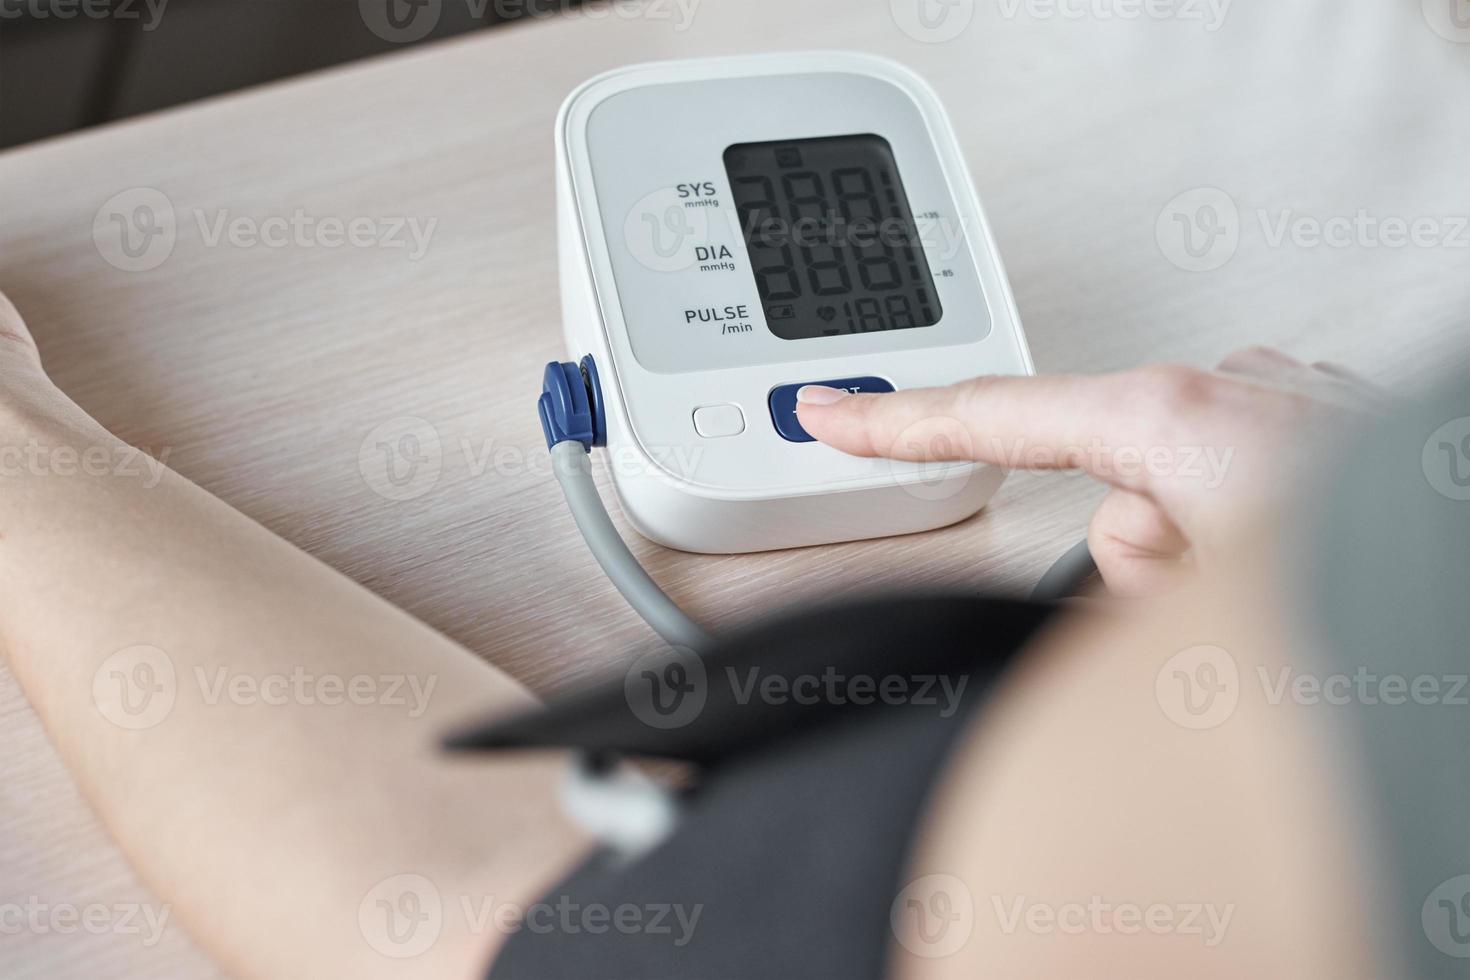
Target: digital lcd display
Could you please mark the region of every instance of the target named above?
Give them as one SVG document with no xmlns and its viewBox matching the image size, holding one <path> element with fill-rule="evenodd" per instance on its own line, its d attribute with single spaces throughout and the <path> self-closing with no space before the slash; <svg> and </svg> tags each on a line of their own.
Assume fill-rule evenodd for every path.
<svg viewBox="0 0 1470 980">
<path fill-rule="evenodd" d="M 725 150 L 724 161 L 767 323 L 777 337 L 795 339 L 930 326 L 939 321 L 942 310 L 889 142 L 875 134 L 736 144 Z"/>
</svg>

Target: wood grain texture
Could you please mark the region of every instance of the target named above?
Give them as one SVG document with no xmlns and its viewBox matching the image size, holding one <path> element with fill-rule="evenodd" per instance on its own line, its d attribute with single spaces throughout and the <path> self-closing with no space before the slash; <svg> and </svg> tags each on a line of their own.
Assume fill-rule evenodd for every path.
<svg viewBox="0 0 1470 980">
<path fill-rule="evenodd" d="M 1160 359 L 1211 365 L 1236 346 L 1268 342 L 1308 359 L 1335 359 L 1387 384 L 1416 385 L 1426 372 L 1466 357 L 1470 248 L 1274 247 L 1267 231 L 1283 215 L 1470 216 L 1470 117 L 1463 108 L 1470 49 L 1433 33 L 1416 3 L 1238 3 L 1215 32 L 1196 22 L 1044 17 L 1041 7 L 982 2 L 958 39 L 924 44 L 897 28 L 888 0 L 703 0 L 684 30 L 675 19 L 577 16 L 451 41 L 0 155 L 0 282 L 31 323 L 52 376 L 98 419 L 223 499 L 546 694 L 615 669 L 651 641 L 586 553 L 557 495 L 532 406 L 543 363 L 560 355 L 551 127 L 560 98 L 585 77 L 625 63 L 671 57 L 817 47 L 870 50 L 915 66 L 934 84 L 953 115 L 1010 274 L 1039 369 L 1094 372 Z M 1099 490 L 1081 478 L 1015 476 L 981 517 L 938 533 L 777 554 L 713 558 L 669 552 L 635 539 L 634 549 L 680 602 L 718 631 L 784 605 L 890 587 L 1024 588 L 1082 532 Z M 0 672 L 0 738 L 7 747 L 0 796 L 0 903 L 150 901 L 74 790 L 12 679 Z M 214 969 L 176 928 L 152 948 L 127 935 L 0 936 L 0 976 L 211 976 Z M 436 220 L 426 253 L 412 262 L 407 249 L 210 246 L 195 218 L 287 216 L 299 209 L 311 217 Z M 1161 209 L 1182 190 L 1223 188 L 1240 208 L 1241 240 L 1233 260 L 1213 273 L 1184 272 L 1167 261 L 1154 235 Z M 178 216 L 177 246 L 159 268 L 131 274 L 108 265 L 91 238 L 94 215 L 112 195 L 139 186 L 164 192 Z M 424 420 L 438 436 L 439 476 L 421 496 L 398 502 L 376 492 L 359 464 L 379 425 L 405 416 Z"/>
</svg>

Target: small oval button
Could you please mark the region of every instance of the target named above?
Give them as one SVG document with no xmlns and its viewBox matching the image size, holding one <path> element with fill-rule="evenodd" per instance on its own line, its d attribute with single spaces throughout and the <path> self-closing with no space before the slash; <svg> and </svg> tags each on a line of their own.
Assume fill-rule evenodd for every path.
<svg viewBox="0 0 1470 980">
<path fill-rule="evenodd" d="M 743 413 L 739 406 L 733 403 L 698 407 L 693 412 L 693 422 L 698 435 L 707 438 L 717 438 L 738 435 L 744 431 L 745 423 Z"/>
</svg>

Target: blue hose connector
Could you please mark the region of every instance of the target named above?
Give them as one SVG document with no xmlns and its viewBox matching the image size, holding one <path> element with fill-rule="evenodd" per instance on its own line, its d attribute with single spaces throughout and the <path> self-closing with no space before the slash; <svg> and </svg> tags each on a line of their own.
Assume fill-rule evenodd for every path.
<svg viewBox="0 0 1470 980">
<path fill-rule="evenodd" d="M 593 358 L 588 354 L 579 364 L 571 362 L 549 362 L 544 372 L 543 390 L 538 402 L 538 411 L 548 448 L 565 441 L 578 441 L 589 453 L 592 447 L 606 445 L 606 433 L 600 384 Z"/>
</svg>

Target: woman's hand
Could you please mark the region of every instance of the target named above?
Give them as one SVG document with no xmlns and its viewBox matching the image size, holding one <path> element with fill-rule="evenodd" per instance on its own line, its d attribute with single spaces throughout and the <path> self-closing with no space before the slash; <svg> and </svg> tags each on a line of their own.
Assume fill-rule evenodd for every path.
<svg viewBox="0 0 1470 980">
<path fill-rule="evenodd" d="M 64 402 L 64 398 L 44 372 L 36 345 L 24 321 L 15 307 L 4 294 L 0 292 L 0 412 L 30 415 L 49 413 L 54 405 Z"/>
<path fill-rule="evenodd" d="M 1343 369 L 1326 364 L 1306 365 L 1272 349 L 1252 348 L 1230 355 L 1214 372 L 1162 364 L 1104 376 L 981 377 L 948 387 L 881 394 L 851 394 L 813 386 L 799 392 L 798 413 L 802 425 L 816 438 L 850 454 L 916 461 L 973 460 L 1019 469 L 1081 469 L 1112 487 L 1092 519 L 1087 539 L 1101 573 L 1114 594 L 1135 595 L 1162 591 L 1190 563 L 1207 564 L 1245 518 L 1276 506 L 1347 408 L 1367 406 L 1378 397 L 1370 387 Z"/>
<path fill-rule="evenodd" d="M 27 372 L 41 373 L 40 358 L 34 341 L 18 311 L 4 294 L 0 292 L 0 378 L 9 379 L 12 373 Z"/>
<path fill-rule="evenodd" d="M 14 474 L 16 447 L 38 440 L 43 443 L 53 440 L 65 441 L 85 448 L 95 445 L 109 446 L 116 440 L 62 391 L 45 372 L 36 343 L 16 307 L 0 291 L 0 480 Z"/>
</svg>

